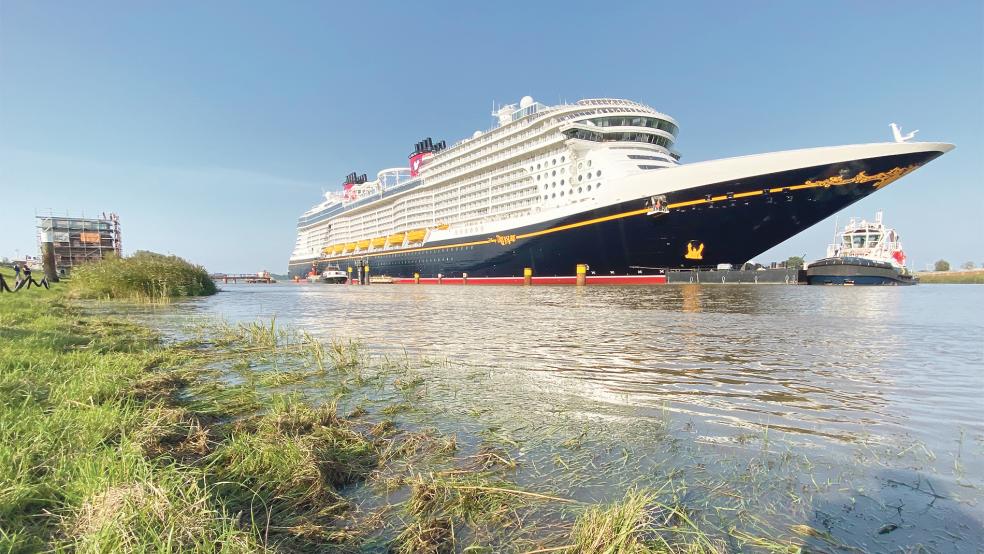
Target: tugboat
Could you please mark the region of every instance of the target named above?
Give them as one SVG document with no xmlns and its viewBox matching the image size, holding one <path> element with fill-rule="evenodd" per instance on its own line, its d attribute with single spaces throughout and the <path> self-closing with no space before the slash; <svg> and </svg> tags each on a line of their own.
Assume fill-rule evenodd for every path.
<svg viewBox="0 0 984 554">
<path fill-rule="evenodd" d="M 334 284 L 345 284 L 348 280 L 347 274 L 338 267 L 329 265 L 321 274 L 321 281 L 325 283 Z"/>
<path fill-rule="evenodd" d="M 806 269 L 808 285 L 912 285 L 918 282 L 905 266 L 905 256 L 898 233 L 893 229 L 885 227 L 882 221 L 883 213 L 877 211 L 874 222 L 852 218 L 841 233 L 838 240 L 828 246 L 827 257 L 810 263 Z"/>
</svg>

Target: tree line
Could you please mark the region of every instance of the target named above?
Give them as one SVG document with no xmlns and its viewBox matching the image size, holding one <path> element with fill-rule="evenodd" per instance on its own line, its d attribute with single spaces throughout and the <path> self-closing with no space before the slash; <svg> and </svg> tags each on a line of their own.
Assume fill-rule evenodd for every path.
<svg viewBox="0 0 984 554">
<path fill-rule="evenodd" d="M 947 260 L 941 259 L 936 261 L 934 265 L 934 271 L 942 272 L 951 271 L 951 265 Z M 972 270 L 977 267 L 975 263 L 971 261 L 967 261 L 960 266 L 961 269 L 966 270 Z"/>
</svg>

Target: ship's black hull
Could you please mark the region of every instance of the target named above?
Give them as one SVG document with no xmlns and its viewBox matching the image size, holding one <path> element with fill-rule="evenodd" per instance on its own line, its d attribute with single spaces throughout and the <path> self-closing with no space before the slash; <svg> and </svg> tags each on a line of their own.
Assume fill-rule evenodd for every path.
<svg viewBox="0 0 984 554">
<path fill-rule="evenodd" d="M 345 268 L 369 265 L 371 274 L 402 278 L 438 276 L 501 277 L 522 276 L 524 268 L 530 267 L 536 276 L 574 275 L 576 264 L 588 264 L 590 273 L 600 275 L 650 274 L 669 268 L 711 267 L 724 263 L 739 265 L 877 190 L 895 178 L 882 181 L 865 180 L 865 176 L 903 174 L 936 158 L 943 152 L 931 151 L 856 160 L 837 164 L 802 168 L 689 188 L 664 195 L 668 213 L 648 215 L 648 199 L 638 199 L 514 229 L 493 237 L 482 236 L 428 243 L 423 247 L 387 252 L 296 262 L 290 266 L 290 276 L 304 277 L 315 265 L 318 272 L 329 263 Z"/>
</svg>

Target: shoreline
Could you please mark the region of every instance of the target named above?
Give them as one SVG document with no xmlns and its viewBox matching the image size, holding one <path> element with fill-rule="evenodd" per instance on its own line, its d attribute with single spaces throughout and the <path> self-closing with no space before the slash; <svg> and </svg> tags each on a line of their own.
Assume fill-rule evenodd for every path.
<svg viewBox="0 0 984 554">
<path fill-rule="evenodd" d="M 0 420 L 18 422 L 2 432 L 14 472 L 1 478 L 0 549 L 28 550 L 125 548 L 184 551 L 497 552 L 592 552 L 614 545 L 610 552 L 724 552 L 755 548 L 793 553 L 803 547 L 853 548 L 860 536 L 837 537 L 812 522 L 812 508 L 858 477 L 848 468 L 820 477 L 807 453 L 765 433 L 743 433 L 738 441 L 698 460 L 691 451 L 707 448 L 672 427 L 670 412 L 633 420 L 628 432 L 615 411 L 609 423 L 581 420 L 576 411 L 547 422 L 535 412 L 551 413 L 552 405 L 528 405 L 528 416 L 514 422 L 477 398 L 483 388 L 518 378 L 506 367 L 495 372 L 409 355 L 371 355 L 361 343 L 338 339 L 322 342 L 299 330 L 277 326 L 274 321 L 233 324 L 204 319 L 163 336 L 150 321 L 124 321 L 128 305 L 112 302 L 74 303 L 58 289 L 7 296 L 0 303 L 0 386 L 7 397 Z M 610 431 L 617 429 L 642 438 L 647 450 L 635 451 Z M 875 465 L 893 453 L 867 449 Z M 515 402 L 536 402 L 535 394 Z"/>
<path fill-rule="evenodd" d="M 915 274 L 921 284 L 984 284 L 984 268 L 977 270 L 952 271 L 942 272 L 919 272 Z"/>
<path fill-rule="evenodd" d="M 343 552 L 376 546 L 398 552 L 444 552 L 461 548 L 455 533 L 484 537 L 488 544 L 520 544 L 523 551 L 591 552 L 578 544 L 591 544 L 626 521 L 632 528 L 646 520 L 644 507 L 658 505 L 654 492 L 633 488 L 626 494 L 626 506 L 591 505 L 544 491 L 522 489 L 509 476 L 519 462 L 503 446 L 394 422 L 396 415 L 409 411 L 423 379 L 409 374 L 408 360 L 384 360 L 372 376 L 365 372 L 369 360 L 355 342 L 322 344 L 304 334 L 267 325 L 206 325 L 196 335 L 166 346 L 152 329 L 109 316 L 88 314 L 60 293 L 23 295 L 0 305 L 4 339 L 2 388 L 20 401 L 3 403 L 3 421 L 17 422 L 4 430 L 3 443 L 16 446 L 4 454 L 16 469 L 3 477 L 0 544 L 5 550 L 92 549 L 120 548 L 183 551 L 315 551 L 329 545 Z M 389 529 L 375 516 L 369 517 L 352 503 L 352 488 L 379 489 L 387 495 L 399 494 L 401 503 L 382 506 L 378 517 L 398 512 L 402 527 Z M 517 517 L 525 510 L 550 512 L 557 506 L 575 510 L 561 531 L 540 532 Z M 715 543 L 693 525 L 663 532 L 666 538 L 709 552 L 717 551 Z M 299 386 L 310 378 L 329 383 L 335 392 L 326 403 L 306 397 Z M 368 386 L 376 389 L 377 399 L 361 398 L 343 411 L 345 392 Z M 633 545 L 642 540 L 643 527 L 622 539 Z M 583 518 L 610 523 L 590 527 Z M 36 471 L 43 459 L 48 471 Z"/>
</svg>

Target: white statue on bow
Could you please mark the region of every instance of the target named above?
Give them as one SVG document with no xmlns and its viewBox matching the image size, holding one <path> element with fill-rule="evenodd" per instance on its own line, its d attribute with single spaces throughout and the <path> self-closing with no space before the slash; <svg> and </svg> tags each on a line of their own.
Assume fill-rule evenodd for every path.
<svg viewBox="0 0 984 554">
<path fill-rule="evenodd" d="M 906 142 L 913 138 L 918 131 L 918 130 L 913 131 L 905 135 L 902 135 L 901 128 L 894 122 L 890 124 L 895 142 L 900 143 Z"/>
</svg>

